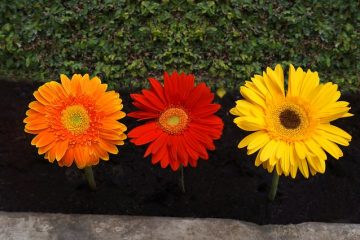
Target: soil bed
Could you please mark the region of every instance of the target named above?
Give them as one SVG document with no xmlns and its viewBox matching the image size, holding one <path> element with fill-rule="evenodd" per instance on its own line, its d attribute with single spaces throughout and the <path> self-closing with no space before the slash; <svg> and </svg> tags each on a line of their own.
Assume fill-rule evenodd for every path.
<svg viewBox="0 0 360 240">
<path fill-rule="evenodd" d="M 232 123 L 233 117 L 228 114 L 228 110 L 232 107 L 239 94 L 228 94 L 222 99 L 215 99 L 223 106 L 219 113 L 225 123 L 222 140 L 216 141 L 217 150 L 210 153 L 209 161 L 200 160 L 197 168 L 185 168 L 186 193 L 182 194 L 178 186 L 179 172 L 173 172 L 169 169 L 163 169 L 158 165 L 152 165 L 149 158 L 143 159 L 144 147 L 136 147 L 128 141 L 125 146 L 119 148 L 120 152 L 117 156 L 112 155 L 109 162 L 102 161 L 94 170 L 99 190 L 95 192 L 89 191 L 82 173 L 76 167 L 64 168 L 49 163 L 37 154 L 37 149 L 29 144 L 33 136 L 24 133 L 22 123 L 28 103 L 34 99 L 32 93 L 40 84 L 17 83 L 2 81 L 0 89 L 0 154 L 0 211 L 22 211 L 64 213 L 85 213 L 160 216 L 189 217 L 209 217 L 238 219 L 261 224 L 280 224 L 310 221 L 360 223 L 360 177 L 358 173 L 360 169 L 360 113 L 360 94 L 344 95 L 342 99 L 350 102 L 355 117 L 336 121 L 337 125 L 349 132 L 354 137 L 349 147 L 343 147 L 344 157 L 338 161 L 329 157 L 325 174 L 319 174 L 307 180 L 303 178 L 299 172 L 295 181 L 285 177 L 280 178 L 277 198 L 272 203 L 267 201 L 267 195 L 272 176 L 263 169 L 254 167 L 254 156 L 246 157 L 246 151 L 237 149 L 238 142 L 245 134 Z M 128 93 L 122 92 L 125 113 L 131 111 L 132 107 Z M 139 123 L 129 118 L 122 120 L 130 129 Z"/>
</svg>

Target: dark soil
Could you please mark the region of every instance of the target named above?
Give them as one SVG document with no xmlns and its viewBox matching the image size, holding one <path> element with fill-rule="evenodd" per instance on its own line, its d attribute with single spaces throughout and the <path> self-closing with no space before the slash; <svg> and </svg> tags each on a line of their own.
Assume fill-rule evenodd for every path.
<svg viewBox="0 0 360 240">
<path fill-rule="evenodd" d="M 135 146 L 128 141 L 120 150 L 120 154 L 111 156 L 110 162 L 102 162 L 93 169 L 99 189 L 95 192 L 89 190 L 82 174 L 76 167 L 62 168 L 48 162 L 37 154 L 37 149 L 29 144 L 33 136 L 24 133 L 22 123 L 28 103 L 33 100 L 32 93 L 40 84 L 13 83 L 2 81 L 0 88 L 0 166 L 0 211 L 28 211 L 39 212 L 107 214 L 191 217 L 233 218 L 262 224 L 275 223 L 283 224 L 311 221 L 360 223 L 360 138 L 360 98 L 359 94 L 347 95 L 341 98 L 350 102 L 355 116 L 349 119 L 338 120 L 336 124 L 352 134 L 353 138 L 350 147 L 343 148 L 344 157 L 339 160 L 328 159 L 326 172 L 306 180 L 299 173 L 295 180 L 284 177 L 280 178 L 278 194 L 274 202 L 268 202 L 267 195 L 272 176 L 263 169 L 254 166 L 254 156 L 246 157 L 246 151 L 237 149 L 237 144 L 245 133 L 234 125 L 228 111 L 234 104 L 235 97 L 238 93 L 226 95 L 223 99 L 216 99 L 223 106 L 219 113 L 226 123 L 222 139 L 216 142 L 217 150 L 211 153 L 208 161 L 200 160 L 197 168 L 185 168 L 186 194 L 181 194 L 178 185 L 179 172 L 173 172 L 169 169 L 161 169 L 159 165 L 152 165 L 149 159 L 143 159 L 144 148 Z M 132 110 L 128 92 L 122 92 L 126 112 Z M 131 130 L 138 123 L 132 119 L 126 117 L 124 121 Z"/>
</svg>

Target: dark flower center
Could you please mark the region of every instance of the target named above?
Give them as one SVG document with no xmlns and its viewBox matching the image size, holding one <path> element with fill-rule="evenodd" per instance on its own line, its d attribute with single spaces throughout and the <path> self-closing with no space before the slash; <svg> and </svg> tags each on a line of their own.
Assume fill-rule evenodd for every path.
<svg viewBox="0 0 360 240">
<path fill-rule="evenodd" d="M 286 109 L 280 113 L 280 119 L 281 123 L 285 128 L 290 129 L 295 129 L 301 124 L 301 120 L 299 115 L 294 111 L 289 109 Z"/>
</svg>

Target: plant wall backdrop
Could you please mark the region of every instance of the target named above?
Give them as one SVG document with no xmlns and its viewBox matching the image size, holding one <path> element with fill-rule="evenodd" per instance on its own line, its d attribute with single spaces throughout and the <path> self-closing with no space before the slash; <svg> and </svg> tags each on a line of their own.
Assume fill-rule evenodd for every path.
<svg viewBox="0 0 360 240">
<path fill-rule="evenodd" d="M 205 81 L 212 87 L 236 88 L 253 74 L 260 74 L 263 67 L 290 63 L 321 72 L 322 81 L 332 81 L 347 89 L 355 89 L 359 87 L 360 57 L 360 14 L 358 1 L 328 0 L 307 1 L 263 0 L 196 1 L 192 0 L 137 1 L 113 0 L 61 1 L 31 0 L 15 0 L 10 2 L 1 0 L 0 7 L 0 73 L 2 79 L 49 81 L 58 77 L 59 73 L 71 74 L 75 72 L 98 75 L 113 87 L 132 88 L 147 85 L 146 76 L 159 77 L 165 71 L 176 69 L 194 73 L 200 80 Z"/>
</svg>

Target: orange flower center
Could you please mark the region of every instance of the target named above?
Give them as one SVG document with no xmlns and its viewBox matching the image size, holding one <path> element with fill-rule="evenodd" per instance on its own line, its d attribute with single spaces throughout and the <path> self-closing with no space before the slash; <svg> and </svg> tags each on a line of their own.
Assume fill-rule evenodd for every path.
<svg viewBox="0 0 360 240">
<path fill-rule="evenodd" d="M 161 114 L 159 118 L 159 123 L 163 130 L 168 133 L 171 134 L 178 134 L 182 132 L 187 126 L 189 121 L 189 117 L 187 113 L 181 108 L 175 107 L 168 109 Z"/>
<path fill-rule="evenodd" d="M 70 132 L 75 135 L 79 135 L 83 133 L 89 128 L 90 124 L 90 118 L 87 111 L 83 106 L 79 105 L 71 105 L 73 106 L 69 106 L 64 110 L 62 111 L 61 120 L 62 123 L 65 128 Z"/>
</svg>

